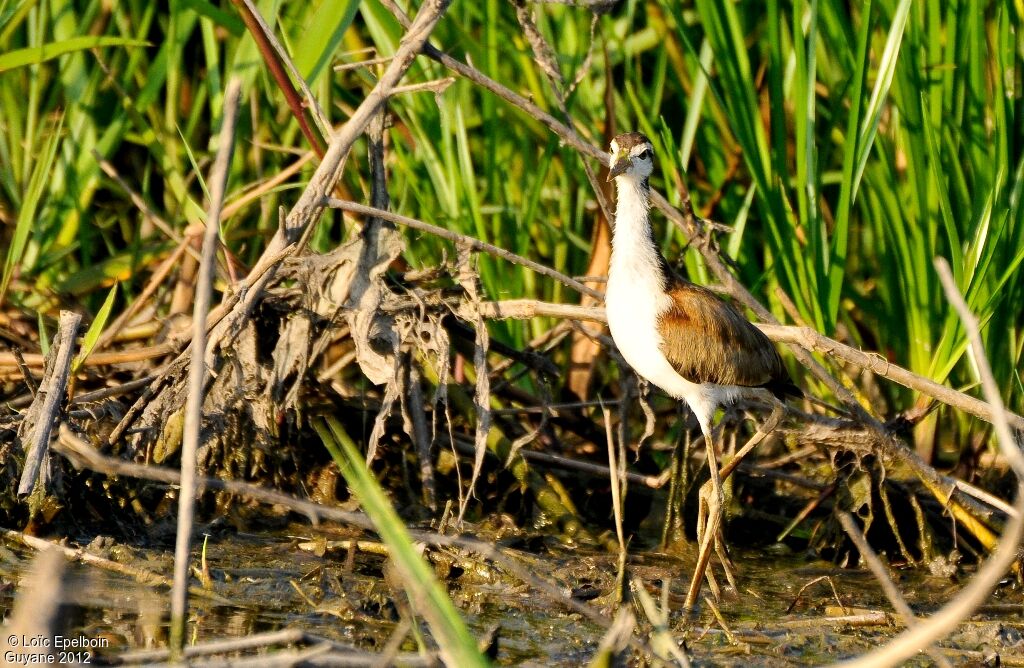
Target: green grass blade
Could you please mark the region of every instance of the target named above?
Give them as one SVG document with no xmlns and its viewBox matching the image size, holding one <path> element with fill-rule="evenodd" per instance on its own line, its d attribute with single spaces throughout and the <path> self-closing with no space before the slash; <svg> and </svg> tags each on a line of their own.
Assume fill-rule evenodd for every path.
<svg viewBox="0 0 1024 668">
<path fill-rule="evenodd" d="M 80 36 L 53 43 L 49 43 L 34 47 L 12 50 L 0 56 L 0 72 L 11 70 L 16 68 L 45 62 L 69 53 L 96 48 L 112 46 L 123 46 L 127 47 L 142 46 L 149 46 L 148 42 L 125 38 L 109 36 Z"/>
<path fill-rule="evenodd" d="M 858 134 L 856 167 L 854 171 L 851 197 L 855 198 L 868 156 L 873 145 L 886 98 L 891 86 L 912 0 L 901 0 L 893 19 L 882 55 L 879 61 L 875 84 L 864 112 L 863 123 Z"/>
<path fill-rule="evenodd" d="M 48 353 L 50 348 L 50 340 L 48 332 L 47 332 L 45 320 L 42 313 L 37 313 L 38 332 L 39 336 L 40 350 L 41 354 L 45 357 Z"/>
<path fill-rule="evenodd" d="M 831 260 L 829 264 L 828 313 L 831 319 L 837 315 L 845 277 L 849 239 L 850 210 L 855 200 L 869 155 L 873 146 L 884 105 L 895 73 L 897 60 L 911 4 L 910 0 L 901 0 L 893 19 L 879 64 L 875 83 L 869 101 L 862 111 L 861 123 L 854 145 L 853 170 L 848 176 L 852 182 L 843 184 L 847 196 L 833 232 Z M 864 53 L 864 66 L 866 67 L 868 54 Z M 869 24 L 867 15 L 863 20 Z"/>
<path fill-rule="evenodd" d="M 400 573 L 414 606 L 426 619 L 435 635 L 442 655 L 447 665 L 465 667 L 488 665 L 457 610 L 414 545 L 404 525 L 376 480 L 370 473 L 362 456 L 340 423 L 332 416 L 314 420 L 313 425 L 321 439 L 388 548 L 392 561 Z"/>
<path fill-rule="evenodd" d="M 22 201 L 12 241 L 5 260 L 2 279 L 0 279 L 0 304 L 3 303 L 9 283 L 17 266 L 20 262 L 28 242 L 29 236 L 36 219 L 36 212 L 43 193 L 47 186 L 47 180 L 51 172 L 58 146 L 61 140 L 64 118 L 62 114 L 60 119 L 52 132 L 40 158 L 34 166 L 28 189 Z"/>
<path fill-rule="evenodd" d="M 351 24 L 359 5 L 358 0 L 351 0 L 347 3 L 337 0 L 323 0 L 315 10 L 308 13 L 307 22 L 297 39 L 293 57 L 294 65 L 311 86 L 330 63 L 345 32 Z"/>
<path fill-rule="evenodd" d="M 93 350 L 109 319 L 117 293 L 118 284 L 114 284 L 85 334 L 80 352 L 73 362 L 71 374 L 77 372 Z"/>
</svg>

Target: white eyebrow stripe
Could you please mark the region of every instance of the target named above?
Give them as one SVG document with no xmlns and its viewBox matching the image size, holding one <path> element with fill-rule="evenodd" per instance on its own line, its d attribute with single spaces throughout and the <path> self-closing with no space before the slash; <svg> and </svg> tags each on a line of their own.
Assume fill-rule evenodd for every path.
<svg viewBox="0 0 1024 668">
<path fill-rule="evenodd" d="M 643 152 L 649 150 L 653 151 L 653 147 L 649 144 L 645 143 L 643 144 L 639 144 L 631 149 L 631 155 L 638 155 Z"/>
</svg>

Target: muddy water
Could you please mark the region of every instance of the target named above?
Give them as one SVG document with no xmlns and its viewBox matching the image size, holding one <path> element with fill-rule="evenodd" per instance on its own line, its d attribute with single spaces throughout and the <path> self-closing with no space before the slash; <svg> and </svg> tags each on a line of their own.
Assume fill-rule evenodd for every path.
<svg viewBox="0 0 1024 668">
<path fill-rule="evenodd" d="M 692 557 L 642 553 L 632 556 L 629 570 L 659 602 L 667 599 L 671 626 L 698 665 L 821 665 L 868 650 L 901 630 L 870 574 L 787 552 L 766 550 L 733 553 L 739 576 L 739 592 L 725 594 L 719 604 L 722 624 L 706 603 L 694 618 L 681 612 Z M 219 602 L 193 598 L 189 635 L 195 642 L 234 638 L 291 627 L 377 652 L 388 640 L 401 618 L 385 576 L 385 558 L 368 552 L 351 552 L 338 533 L 296 525 L 274 535 L 231 534 L 208 539 L 205 567 Z M 440 560 L 451 595 L 478 637 L 499 626 L 497 663 L 576 666 L 588 662 L 604 632 L 600 627 L 495 570 L 455 555 Z M 108 655 L 139 648 L 161 646 L 166 642 L 168 597 L 164 589 L 140 585 L 130 578 L 85 565 L 70 565 L 65 612 L 68 634 L 105 639 Z M 1008 585 L 993 594 L 988 613 L 971 619 L 943 644 L 955 666 L 998 653 L 1004 665 L 1024 665 L 1024 627 L 1021 592 Z M 510 551 L 564 590 L 607 612 L 614 583 L 616 558 L 606 554 L 561 548 L 542 541 L 543 548 L 533 553 Z M 956 579 L 933 577 L 919 570 L 896 571 L 899 586 L 917 614 L 927 614 L 952 597 L 969 572 Z M 7 545 L 0 553 L 0 607 L 9 615 L 17 586 L 34 555 L 26 548 Z M 171 551 L 108 546 L 97 549 L 105 557 L 163 574 L 171 574 Z M 416 651 L 411 636 L 401 649 Z M 910 665 L 932 665 L 924 656 Z"/>
</svg>

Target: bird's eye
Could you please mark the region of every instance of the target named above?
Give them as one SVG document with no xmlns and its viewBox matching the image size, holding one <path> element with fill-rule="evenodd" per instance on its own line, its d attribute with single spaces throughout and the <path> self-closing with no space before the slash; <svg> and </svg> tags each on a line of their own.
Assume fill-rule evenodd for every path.
<svg viewBox="0 0 1024 668">
<path fill-rule="evenodd" d="M 644 149 L 641 153 L 637 155 L 637 158 L 643 160 L 649 159 L 651 156 L 651 151 L 648 149 Z"/>
</svg>

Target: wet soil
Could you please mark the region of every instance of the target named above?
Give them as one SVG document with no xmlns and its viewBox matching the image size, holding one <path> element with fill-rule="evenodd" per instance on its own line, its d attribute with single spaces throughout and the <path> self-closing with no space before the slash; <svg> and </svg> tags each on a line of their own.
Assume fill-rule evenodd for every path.
<svg viewBox="0 0 1024 668">
<path fill-rule="evenodd" d="M 657 601 L 667 601 L 674 635 L 684 643 L 696 665 L 739 666 L 821 665 L 866 652 L 903 629 L 869 572 L 844 568 L 781 548 L 733 552 L 739 575 L 739 592 L 727 592 L 719 603 L 720 623 L 707 602 L 691 617 L 681 611 L 693 556 L 640 552 L 630 556 L 629 575 L 638 578 Z M 371 542 L 354 551 L 344 531 L 293 525 L 282 531 L 260 535 L 230 532 L 206 539 L 206 574 L 220 601 L 193 598 L 189 634 L 193 642 L 239 637 L 286 628 L 297 628 L 374 652 L 386 645 L 403 613 L 388 583 L 386 559 Z M 577 666 L 588 662 L 605 632 L 601 627 L 469 555 L 431 551 L 432 561 L 474 633 L 479 637 L 498 626 L 497 663 L 507 665 Z M 70 565 L 64 612 L 68 633 L 107 640 L 100 658 L 133 649 L 166 645 L 168 593 L 90 565 Z M 942 646 L 955 665 L 1001 660 L 1003 665 L 1024 665 L 1024 597 L 1009 582 L 994 593 L 984 613 L 964 623 Z M 506 550 L 570 594 L 610 614 L 616 570 L 616 556 L 540 542 Z M 893 571 L 898 585 L 916 614 L 926 616 L 952 597 L 971 573 L 941 578 L 910 569 Z M 34 555 L 28 548 L 8 544 L 0 550 L 0 608 L 9 616 L 19 582 Z M 92 549 L 108 558 L 166 575 L 172 571 L 172 551 L 95 543 Z M 403 644 L 402 651 L 417 651 L 411 636 Z M 932 665 L 924 655 L 910 665 Z"/>
</svg>

